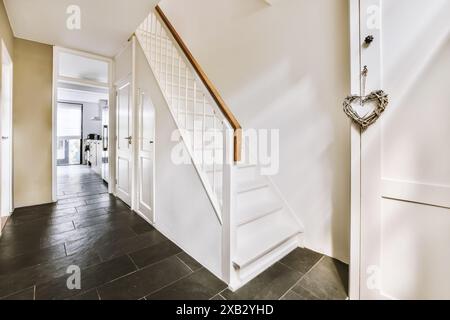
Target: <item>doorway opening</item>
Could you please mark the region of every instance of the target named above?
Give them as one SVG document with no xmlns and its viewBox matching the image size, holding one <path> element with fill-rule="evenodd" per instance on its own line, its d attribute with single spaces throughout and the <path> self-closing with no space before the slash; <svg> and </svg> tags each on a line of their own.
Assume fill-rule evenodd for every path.
<svg viewBox="0 0 450 320">
<path fill-rule="evenodd" d="M 13 181 L 12 177 L 13 165 L 12 134 L 12 110 L 13 88 L 13 65 L 11 57 L 3 40 L 1 43 L 1 61 L 2 65 L 1 80 L 0 125 L 1 138 L 0 143 L 0 221 L 0 232 L 7 219 L 13 211 Z"/>
<path fill-rule="evenodd" d="M 57 107 L 57 154 L 57 166 L 72 165 L 82 165 L 83 163 L 83 116 L 83 104 L 63 102 L 58 102 Z"/>
<path fill-rule="evenodd" d="M 54 97 L 53 110 L 54 114 L 53 137 L 53 202 L 59 201 L 67 193 L 71 191 L 64 190 L 71 181 L 79 184 L 73 187 L 81 194 L 87 188 L 80 182 L 91 181 L 96 181 L 102 184 L 106 192 L 113 193 L 110 174 L 111 159 L 110 152 L 111 148 L 109 139 L 110 133 L 110 122 L 111 67 L 112 61 L 106 58 L 86 53 L 55 47 L 54 52 Z"/>
</svg>

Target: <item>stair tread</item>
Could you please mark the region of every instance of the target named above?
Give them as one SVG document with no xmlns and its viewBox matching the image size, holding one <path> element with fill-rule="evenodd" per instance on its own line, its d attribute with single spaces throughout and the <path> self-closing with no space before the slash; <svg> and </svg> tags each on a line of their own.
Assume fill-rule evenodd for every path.
<svg viewBox="0 0 450 320">
<path fill-rule="evenodd" d="M 300 233 L 301 231 L 300 227 L 289 219 L 282 221 L 275 221 L 276 217 L 272 219 L 267 219 L 272 223 L 267 223 L 263 228 L 254 228 L 256 229 L 239 238 L 238 237 L 237 253 L 233 260 L 234 264 L 241 268 L 245 267 L 281 245 L 285 241 Z"/>
<path fill-rule="evenodd" d="M 238 225 L 242 225 L 249 222 L 265 216 L 266 215 L 270 214 L 282 209 L 284 205 L 278 201 L 271 200 L 267 200 L 261 202 L 259 201 L 251 205 L 246 206 L 238 209 Z"/>
<path fill-rule="evenodd" d="M 241 193 L 262 188 L 266 187 L 269 185 L 266 179 L 262 177 L 261 177 L 251 180 L 243 181 L 238 184 L 237 193 Z"/>
</svg>

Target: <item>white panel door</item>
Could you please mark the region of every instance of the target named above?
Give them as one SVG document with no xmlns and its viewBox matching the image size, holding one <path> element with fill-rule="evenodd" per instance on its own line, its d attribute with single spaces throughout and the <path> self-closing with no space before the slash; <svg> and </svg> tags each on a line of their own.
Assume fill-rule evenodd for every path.
<svg viewBox="0 0 450 320">
<path fill-rule="evenodd" d="M 0 145 L 0 218 L 2 217 L 9 216 L 13 209 L 12 190 L 12 105 L 13 71 L 13 67 L 11 59 L 5 45 L 2 40 L 1 44 L 2 66 L 1 84 L 0 119 L 0 132 L 1 136 Z"/>
<path fill-rule="evenodd" d="M 352 167 L 352 180 L 357 188 L 352 188 L 352 237 L 351 286 L 352 298 L 371 299 L 450 299 L 450 71 L 450 0 L 359 0 L 352 3 L 352 15 L 359 15 L 360 23 L 359 28 L 352 27 L 353 90 L 357 92 L 355 84 L 360 82 L 360 71 L 367 65 L 366 93 L 381 88 L 389 94 L 390 104 L 378 122 L 363 132 L 353 128 L 352 147 L 354 163 Z M 363 42 L 368 35 L 374 35 L 374 41 L 368 45 Z M 355 30 L 360 30 L 359 38 L 354 36 Z M 352 16 L 353 23 L 359 19 Z"/>
<path fill-rule="evenodd" d="M 138 209 L 150 222 L 154 222 L 153 210 L 154 176 L 154 153 L 155 109 L 149 95 L 139 89 L 139 109 L 138 152 L 138 172 L 137 176 L 138 182 Z"/>
<path fill-rule="evenodd" d="M 122 85 L 117 87 L 117 136 L 116 174 L 116 193 L 118 197 L 130 206 L 131 206 L 132 191 L 132 181 L 133 159 L 132 155 L 133 145 L 133 139 L 132 134 L 133 130 L 132 117 L 132 90 L 131 81 L 127 81 Z"/>
</svg>

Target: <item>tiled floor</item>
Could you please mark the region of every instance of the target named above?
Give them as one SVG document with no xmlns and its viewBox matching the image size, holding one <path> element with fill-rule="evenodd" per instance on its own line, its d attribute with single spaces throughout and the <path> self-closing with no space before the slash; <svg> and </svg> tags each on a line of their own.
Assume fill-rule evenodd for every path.
<svg viewBox="0 0 450 320">
<path fill-rule="evenodd" d="M 59 203 L 16 210 L 6 226 L 0 242 L 0 299 L 28 300 L 33 299 L 155 299 L 346 299 L 347 270 L 346 265 L 308 250 L 298 249 L 235 293 L 229 291 L 223 283 L 156 230 L 135 214 L 123 203 L 107 194 L 106 184 L 87 167 L 60 167 L 58 173 Z M 68 290 L 67 281 L 70 276 L 67 272 L 69 266 L 78 266 L 81 271 L 81 290 Z"/>
</svg>

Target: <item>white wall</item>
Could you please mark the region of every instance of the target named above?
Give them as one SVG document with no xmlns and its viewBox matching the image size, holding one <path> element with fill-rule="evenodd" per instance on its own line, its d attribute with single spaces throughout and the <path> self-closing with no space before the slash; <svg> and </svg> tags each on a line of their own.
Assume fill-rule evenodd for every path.
<svg viewBox="0 0 450 320">
<path fill-rule="evenodd" d="M 141 48 L 137 42 L 136 47 L 136 89 L 140 88 L 145 92 L 150 95 L 156 110 L 155 147 L 155 221 L 157 229 L 168 237 L 217 276 L 221 278 L 221 227 L 199 177 L 193 165 L 177 165 L 172 161 L 171 154 L 178 142 L 171 141 L 172 134 L 177 128 L 157 83 Z"/>
<path fill-rule="evenodd" d="M 291 206 L 305 224 L 305 245 L 312 249 L 349 262 L 350 160 L 349 123 L 342 111 L 341 102 L 350 91 L 348 0 L 281 0 L 270 6 L 264 0 L 162 0 L 161 6 L 234 113 L 244 128 L 280 129 L 280 171 L 274 180 Z"/>
</svg>

